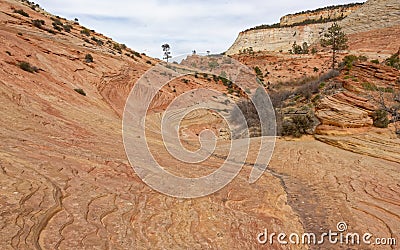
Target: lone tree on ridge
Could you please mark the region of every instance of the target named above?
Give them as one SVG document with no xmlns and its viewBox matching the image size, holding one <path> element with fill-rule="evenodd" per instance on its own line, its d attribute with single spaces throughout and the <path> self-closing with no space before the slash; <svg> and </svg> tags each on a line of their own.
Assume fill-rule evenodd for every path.
<svg viewBox="0 0 400 250">
<path fill-rule="evenodd" d="M 335 66 L 337 62 L 337 52 L 348 48 L 347 43 L 348 39 L 346 35 L 342 30 L 342 26 L 341 28 L 336 22 L 334 23 L 333 23 L 331 27 L 329 27 L 326 33 L 323 34 L 324 38 L 321 39 L 321 46 L 330 48 L 332 52 L 332 69 L 335 69 Z"/>
<path fill-rule="evenodd" d="M 169 59 L 172 58 L 170 50 L 170 45 L 168 44 L 164 44 L 160 47 L 162 47 L 164 54 L 163 60 L 164 59 L 168 62 Z"/>
</svg>

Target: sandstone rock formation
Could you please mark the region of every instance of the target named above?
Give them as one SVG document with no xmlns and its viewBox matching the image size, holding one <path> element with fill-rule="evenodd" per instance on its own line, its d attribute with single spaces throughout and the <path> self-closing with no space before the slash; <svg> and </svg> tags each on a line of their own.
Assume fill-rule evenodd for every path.
<svg viewBox="0 0 400 250">
<path fill-rule="evenodd" d="M 387 129 L 380 129 L 372 127 L 373 122 L 371 114 L 376 110 L 382 108 L 380 102 L 383 97 L 386 103 L 393 102 L 392 92 L 399 92 L 399 87 L 397 82 L 400 77 L 400 72 L 390 67 L 364 62 L 355 65 L 348 71 L 343 71 L 342 75 L 333 81 L 341 81 L 345 90 L 333 95 L 325 97 L 316 107 L 316 115 L 321 122 L 315 131 L 317 139 L 334 146 L 350 151 L 396 162 L 399 162 L 399 155 L 400 151 L 399 142 L 394 133 Z M 343 72 L 347 72 L 345 76 Z"/>
<path fill-rule="evenodd" d="M 344 18 L 360 8 L 363 4 L 351 4 L 347 5 L 341 5 L 328 7 L 315 10 L 311 11 L 302 12 L 302 13 L 291 14 L 284 16 L 280 19 L 280 26 L 288 26 L 305 22 L 306 21 L 318 21 L 322 19 L 328 19 L 326 20 L 332 19 L 332 20 Z"/>
<path fill-rule="evenodd" d="M 250 48 L 254 51 L 275 51 L 273 52 L 283 51 L 287 52 L 292 46 L 294 42 L 301 42 L 300 44 L 304 42 L 311 44 L 319 38 L 321 32 L 329 26 L 329 23 L 324 23 L 320 24 L 313 24 L 301 26 L 265 29 L 260 29 L 241 32 L 233 44 L 226 53 L 227 55 L 239 54 L 245 50 Z"/>
<path fill-rule="evenodd" d="M 239 53 L 251 47 L 255 51 L 274 51 L 276 52 L 281 50 L 287 52 L 295 41 L 299 44 L 306 42 L 309 44 L 316 42 L 324 31 L 332 24 L 328 22 L 323 24 L 312 24 L 301 26 L 252 30 L 241 32 L 236 40 L 226 53 L 230 55 Z M 380 32 L 380 30 L 392 27 L 397 27 L 393 38 L 386 40 L 384 44 L 382 41 L 374 47 L 383 47 L 377 50 L 385 49 L 388 43 L 395 44 L 398 38 L 400 21 L 400 3 L 396 0 L 369 0 L 361 7 L 354 11 L 339 23 L 347 34 L 351 36 L 375 30 L 369 35 L 374 36 L 374 32 Z M 368 40 L 364 40 L 362 44 L 364 49 L 372 48 Z M 360 44 L 355 44 L 360 50 Z M 350 45 L 350 50 L 354 49 Z M 304 19 L 301 16 L 300 20 Z M 395 47 L 399 45 L 392 45 Z M 308 14 L 312 15 L 312 12 Z M 367 39 L 364 35 L 364 39 Z"/>
</svg>

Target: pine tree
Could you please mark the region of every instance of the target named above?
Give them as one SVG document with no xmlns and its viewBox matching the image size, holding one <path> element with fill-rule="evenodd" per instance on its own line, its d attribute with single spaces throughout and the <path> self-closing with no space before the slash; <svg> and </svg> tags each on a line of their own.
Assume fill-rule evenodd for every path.
<svg viewBox="0 0 400 250">
<path fill-rule="evenodd" d="M 169 44 L 164 44 L 160 47 L 162 47 L 164 54 L 163 60 L 164 58 L 168 63 L 168 61 L 171 57 L 170 46 Z"/>
<path fill-rule="evenodd" d="M 345 33 L 343 32 L 341 27 L 335 22 L 332 25 L 327 31 L 324 35 L 324 38 L 321 39 L 321 45 L 324 47 L 330 47 L 330 48 L 332 52 L 332 69 L 335 69 L 337 54 L 338 51 L 343 50 L 348 48 L 347 43 L 348 39 Z"/>
</svg>

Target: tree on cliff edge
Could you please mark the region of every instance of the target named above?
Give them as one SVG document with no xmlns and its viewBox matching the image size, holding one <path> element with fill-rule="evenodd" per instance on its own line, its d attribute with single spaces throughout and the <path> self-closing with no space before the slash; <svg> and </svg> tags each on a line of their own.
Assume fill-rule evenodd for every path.
<svg viewBox="0 0 400 250">
<path fill-rule="evenodd" d="M 343 50 L 348 48 L 347 43 L 348 39 L 345 33 L 343 32 L 341 27 L 335 22 L 332 25 L 323 36 L 325 37 L 321 39 L 321 45 L 324 47 L 328 47 L 331 49 L 332 53 L 332 69 L 335 69 L 337 54 L 338 51 Z"/>
<path fill-rule="evenodd" d="M 163 60 L 164 58 L 168 63 L 168 61 L 171 57 L 172 59 L 170 49 L 170 45 L 168 44 L 164 44 L 160 47 L 162 47 L 164 54 Z"/>
</svg>

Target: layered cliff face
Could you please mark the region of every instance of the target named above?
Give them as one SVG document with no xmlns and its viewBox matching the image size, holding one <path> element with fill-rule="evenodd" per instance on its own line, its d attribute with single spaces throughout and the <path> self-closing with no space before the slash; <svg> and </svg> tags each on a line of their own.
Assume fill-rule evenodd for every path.
<svg viewBox="0 0 400 250">
<path fill-rule="evenodd" d="M 288 26 L 309 21 L 316 21 L 324 19 L 339 19 L 344 18 L 360 8 L 363 4 L 351 4 L 349 5 L 345 5 L 335 6 L 319 9 L 314 11 L 310 11 L 294 14 L 290 14 L 285 16 L 280 19 L 280 26 Z"/>
<path fill-rule="evenodd" d="M 322 23 L 320 24 L 314 24 L 302 26 L 286 27 L 282 28 L 260 29 L 241 32 L 236 40 L 226 53 L 227 55 L 239 54 L 249 49 L 256 51 L 287 51 L 292 48 L 293 43 L 301 41 L 301 43 L 306 42 L 310 44 L 317 40 L 320 36 L 320 33 L 330 25 L 327 23 Z"/>
<path fill-rule="evenodd" d="M 261 29 L 257 29 L 241 32 L 236 40 L 226 53 L 229 55 L 238 54 L 243 51 L 250 48 L 254 51 L 288 51 L 292 46 L 295 41 L 299 44 L 306 42 L 309 44 L 313 44 L 320 38 L 322 33 L 333 23 L 328 22 L 327 23 L 311 24 L 300 26 L 277 28 Z M 397 0 L 370 0 L 356 10 L 348 10 L 352 13 L 339 23 L 347 34 L 351 36 L 357 36 L 357 34 L 374 30 L 388 29 L 394 27 L 398 30 L 400 23 L 400 2 Z M 304 20 L 306 16 L 288 16 L 283 18 L 283 23 L 292 23 Z M 394 43 L 396 39 L 390 39 L 385 41 L 385 45 L 381 43 L 376 46 L 385 46 Z M 367 43 L 364 43 L 365 50 L 371 46 Z M 310 19 L 314 18 L 313 12 L 310 12 Z M 359 45 L 357 49 L 363 49 Z"/>
<path fill-rule="evenodd" d="M 368 0 L 359 10 L 354 12 L 342 21 L 340 23 L 346 33 L 352 34 L 385 28 L 396 26 L 400 25 L 400 1 L 396 0 Z"/>
</svg>

